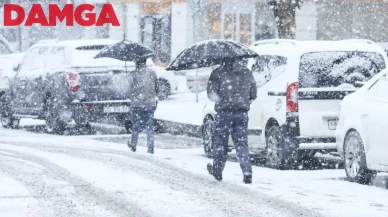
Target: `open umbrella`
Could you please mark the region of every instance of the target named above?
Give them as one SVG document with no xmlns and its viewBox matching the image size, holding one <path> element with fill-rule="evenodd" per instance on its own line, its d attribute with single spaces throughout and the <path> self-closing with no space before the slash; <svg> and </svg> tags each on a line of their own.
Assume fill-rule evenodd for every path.
<svg viewBox="0 0 388 217">
<path fill-rule="evenodd" d="M 147 59 L 153 56 L 154 55 L 154 51 L 149 48 L 144 46 L 141 44 L 134 42 L 129 41 L 125 39 L 115 44 L 108 46 L 101 50 L 102 51 L 93 58 L 102 58 L 106 57 L 115 59 L 123 61 L 125 61 L 125 67 L 127 70 L 126 63 L 127 61 L 136 62 L 143 59 Z"/>
<path fill-rule="evenodd" d="M 194 69 L 216 65 L 220 64 L 223 61 L 229 59 L 238 59 L 258 57 L 258 54 L 246 47 L 238 43 L 232 41 L 224 40 L 207 40 L 190 46 L 181 52 L 169 65 L 165 70 L 173 71 L 177 71 Z"/>
</svg>

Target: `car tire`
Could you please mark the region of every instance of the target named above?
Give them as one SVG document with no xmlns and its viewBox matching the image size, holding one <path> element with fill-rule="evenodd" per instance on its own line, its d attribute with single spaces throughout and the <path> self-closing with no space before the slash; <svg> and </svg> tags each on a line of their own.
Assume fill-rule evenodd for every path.
<svg viewBox="0 0 388 217">
<path fill-rule="evenodd" d="M 7 128 L 11 127 L 12 122 L 11 118 L 7 117 L 6 117 L 2 115 L 0 121 L 3 128 Z"/>
<path fill-rule="evenodd" d="M 45 128 L 44 128 L 46 133 L 53 134 L 63 135 L 65 131 L 66 127 L 66 124 L 59 120 L 59 118 L 53 115 L 51 115 L 47 117 L 46 118 Z"/>
<path fill-rule="evenodd" d="M 45 114 L 44 112 L 45 120 L 45 125 L 44 129 L 46 133 L 53 134 L 63 135 L 66 129 L 66 124 L 62 121 L 60 119 L 58 115 L 54 110 L 54 108 L 52 108 L 52 100 L 48 99 L 46 102 L 45 109 Z"/>
<path fill-rule="evenodd" d="M 164 123 L 162 121 L 155 119 L 154 120 L 154 132 L 158 134 L 165 133 L 166 130 L 165 129 Z"/>
<path fill-rule="evenodd" d="M 82 135 L 90 135 L 94 134 L 94 132 L 93 127 L 89 124 L 91 123 L 86 123 L 88 124 L 81 126 L 77 126 L 80 127 L 80 132 L 81 130 Z"/>
<path fill-rule="evenodd" d="M 204 148 L 204 151 L 206 155 L 208 158 L 212 158 L 213 157 L 214 139 L 214 120 L 211 116 L 207 116 L 204 120 L 202 128 L 202 136 Z"/>
<path fill-rule="evenodd" d="M 20 119 L 16 118 L 12 118 L 11 127 L 13 129 L 18 129 L 20 124 Z"/>
<path fill-rule="evenodd" d="M 8 128 L 17 129 L 19 128 L 20 120 L 20 119 L 10 117 L 2 116 L 1 115 L 0 121 L 3 128 Z"/>
<path fill-rule="evenodd" d="M 9 126 L 9 119 L 2 116 L 0 118 L 1 126 L 4 128 L 8 128 Z"/>
<path fill-rule="evenodd" d="M 266 155 L 266 166 L 271 168 L 283 170 L 294 169 L 297 161 L 297 151 L 295 145 L 295 143 L 292 138 L 288 138 L 287 136 L 283 134 L 280 127 L 276 125 L 270 127 L 267 133 L 266 138 L 266 143 L 267 145 L 265 153 Z"/>
<path fill-rule="evenodd" d="M 132 132 L 132 122 L 129 120 L 125 120 L 124 125 L 125 129 L 127 134 L 131 134 Z"/>
<path fill-rule="evenodd" d="M 377 173 L 376 171 L 368 170 L 367 165 L 364 145 L 360 135 L 357 131 L 353 130 L 353 131 L 348 132 L 345 138 L 344 143 L 344 157 L 345 171 L 348 178 L 351 182 L 355 182 L 366 185 L 370 185 L 373 181 Z"/>
<path fill-rule="evenodd" d="M 168 97 L 171 93 L 171 86 L 167 80 L 163 79 L 158 79 L 157 83 L 158 87 L 158 99 L 161 101 L 167 99 Z"/>
</svg>

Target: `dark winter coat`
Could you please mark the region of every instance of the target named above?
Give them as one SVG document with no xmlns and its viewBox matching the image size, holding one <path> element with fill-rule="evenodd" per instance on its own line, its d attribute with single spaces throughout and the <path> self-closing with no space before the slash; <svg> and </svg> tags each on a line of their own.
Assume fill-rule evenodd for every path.
<svg viewBox="0 0 388 217">
<path fill-rule="evenodd" d="M 157 94 L 158 90 L 156 73 L 152 70 L 146 67 L 144 67 L 135 70 L 130 73 L 130 98 L 132 107 L 140 107 L 145 108 L 156 107 L 157 103 Z"/>
<path fill-rule="evenodd" d="M 233 65 L 223 65 L 213 71 L 212 72 L 209 79 L 207 89 L 208 98 L 214 102 L 216 102 L 215 109 L 216 112 L 245 112 L 249 111 L 251 102 L 257 98 L 257 90 L 256 83 L 253 76 L 251 71 L 243 65 L 239 64 L 235 64 Z"/>
</svg>

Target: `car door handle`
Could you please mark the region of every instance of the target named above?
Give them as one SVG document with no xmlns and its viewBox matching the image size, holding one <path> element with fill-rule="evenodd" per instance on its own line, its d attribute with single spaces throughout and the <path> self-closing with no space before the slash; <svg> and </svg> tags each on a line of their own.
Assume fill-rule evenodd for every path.
<svg viewBox="0 0 388 217">
<path fill-rule="evenodd" d="M 369 117 L 369 114 L 364 114 L 361 116 L 365 117 Z"/>
</svg>

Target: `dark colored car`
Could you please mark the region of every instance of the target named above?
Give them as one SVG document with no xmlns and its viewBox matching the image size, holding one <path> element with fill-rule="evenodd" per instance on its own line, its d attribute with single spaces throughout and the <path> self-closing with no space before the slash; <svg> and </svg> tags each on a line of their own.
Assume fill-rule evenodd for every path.
<svg viewBox="0 0 388 217">
<path fill-rule="evenodd" d="M 111 40 L 76 40 L 74 41 L 43 41 L 32 46 L 26 53 L 20 64 L 15 68 L 16 74 L 10 85 L 10 91 L 6 93 L 4 97 L 5 105 L 2 111 L 1 122 L 3 127 L 17 128 L 19 124 L 19 120 L 24 117 L 42 119 L 46 121 L 45 128 L 46 132 L 60 134 L 64 132 L 68 124 L 74 120 L 77 127 L 91 129 L 88 114 L 90 107 L 86 106 L 77 107 L 73 104 L 85 98 L 90 98 L 94 96 L 96 91 L 87 89 L 93 87 L 87 83 L 82 72 L 89 71 L 91 66 L 97 69 L 105 76 L 109 76 L 107 69 L 99 66 L 109 66 L 109 61 L 100 60 L 98 61 L 93 59 L 93 55 L 106 46 L 115 42 Z M 81 81 L 84 80 L 85 87 L 81 88 Z"/>
</svg>

